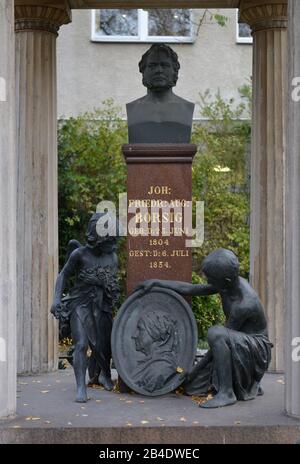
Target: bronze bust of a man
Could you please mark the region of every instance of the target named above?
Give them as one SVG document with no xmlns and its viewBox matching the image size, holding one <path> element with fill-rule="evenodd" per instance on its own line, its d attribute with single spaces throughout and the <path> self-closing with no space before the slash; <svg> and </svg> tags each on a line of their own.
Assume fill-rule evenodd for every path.
<svg viewBox="0 0 300 464">
<path fill-rule="evenodd" d="M 129 143 L 189 143 L 190 141 L 194 104 L 174 94 L 172 89 L 176 84 L 180 67 L 177 54 L 168 46 L 164 44 L 155 44 L 143 55 L 139 65 L 139 69 L 143 76 L 143 84 L 147 89 L 147 94 L 143 97 L 136 100 L 126 105 L 128 122 Z"/>
</svg>

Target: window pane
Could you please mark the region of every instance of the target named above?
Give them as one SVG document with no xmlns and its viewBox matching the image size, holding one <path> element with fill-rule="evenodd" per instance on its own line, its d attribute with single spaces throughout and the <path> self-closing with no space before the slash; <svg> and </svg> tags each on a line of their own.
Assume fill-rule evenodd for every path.
<svg viewBox="0 0 300 464">
<path fill-rule="evenodd" d="M 245 23 L 239 23 L 239 37 L 242 38 L 248 38 L 252 37 L 251 34 L 251 29 L 249 25 Z"/>
<path fill-rule="evenodd" d="M 148 34 L 151 36 L 191 36 L 191 25 L 190 10 L 186 9 L 152 9 L 148 11 Z"/>
<path fill-rule="evenodd" d="M 105 9 L 97 11 L 96 20 L 96 32 L 101 35 L 110 36 L 138 36 L 138 10 L 128 9 Z"/>
</svg>

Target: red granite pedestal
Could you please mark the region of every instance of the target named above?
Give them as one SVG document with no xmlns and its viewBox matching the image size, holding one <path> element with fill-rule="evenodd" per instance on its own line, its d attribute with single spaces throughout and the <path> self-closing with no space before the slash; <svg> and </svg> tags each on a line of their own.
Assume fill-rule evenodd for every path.
<svg viewBox="0 0 300 464">
<path fill-rule="evenodd" d="M 128 215 L 127 264 L 127 293 L 131 293 L 137 284 L 143 280 L 155 278 L 160 279 L 181 280 L 191 282 L 192 270 L 192 259 L 191 248 L 186 246 L 187 234 L 186 225 L 183 219 L 184 215 L 184 209 L 192 199 L 192 162 L 197 150 L 196 144 L 130 144 L 123 146 L 123 153 L 128 167 L 127 190 L 129 211 Z M 145 235 L 140 235 L 141 229 Z"/>
</svg>

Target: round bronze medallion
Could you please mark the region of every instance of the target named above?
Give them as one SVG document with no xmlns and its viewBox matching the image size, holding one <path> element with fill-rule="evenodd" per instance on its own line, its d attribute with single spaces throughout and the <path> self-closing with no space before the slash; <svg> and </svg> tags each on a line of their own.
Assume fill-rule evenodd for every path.
<svg viewBox="0 0 300 464">
<path fill-rule="evenodd" d="M 189 305 L 184 298 L 172 290 L 156 287 L 144 295 L 142 291 L 137 291 L 126 300 L 120 309 L 114 322 L 112 336 L 112 350 L 114 362 L 117 370 L 122 379 L 131 389 L 138 393 L 149 396 L 156 396 L 165 394 L 174 390 L 182 383 L 182 374 L 191 370 L 195 357 L 197 345 L 197 328 L 195 318 Z"/>
</svg>

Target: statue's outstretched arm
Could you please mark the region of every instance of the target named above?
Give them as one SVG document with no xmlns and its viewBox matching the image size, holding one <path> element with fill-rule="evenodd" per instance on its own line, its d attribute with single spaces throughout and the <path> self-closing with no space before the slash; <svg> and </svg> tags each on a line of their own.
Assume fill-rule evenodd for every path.
<svg viewBox="0 0 300 464">
<path fill-rule="evenodd" d="M 215 290 L 213 286 L 209 285 L 193 284 L 185 282 L 180 281 L 162 280 L 153 279 L 142 282 L 138 285 L 135 290 L 144 290 L 144 292 L 150 291 L 154 286 L 170 289 L 175 291 L 183 295 L 198 296 L 203 296 L 210 295 L 218 293 L 216 289 Z"/>
</svg>

